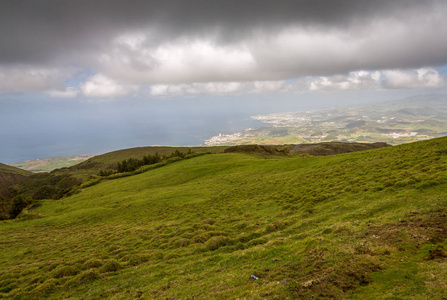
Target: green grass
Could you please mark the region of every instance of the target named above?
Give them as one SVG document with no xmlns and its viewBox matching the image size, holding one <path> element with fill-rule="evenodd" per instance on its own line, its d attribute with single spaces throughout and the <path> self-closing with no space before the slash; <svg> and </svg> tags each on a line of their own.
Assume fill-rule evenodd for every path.
<svg viewBox="0 0 447 300">
<path fill-rule="evenodd" d="M 67 174 L 81 178 L 85 178 L 89 176 L 96 175 L 102 170 L 107 170 L 116 169 L 117 164 L 130 158 L 141 159 L 147 155 L 154 155 L 157 153 L 162 156 L 166 155 L 170 155 L 177 150 L 182 153 L 187 153 L 190 148 L 195 153 L 222 153 L 227 147 L 223 146 L 209 147 L 199 147 L 195 146 L 191 147 L 179 147 L 157 146 L 152 146 L 150 147 L 141 147 L 119 150 L 96 156 L 93 157 L 81 163 L 71 167 L 54 170 L 53 173 L 58 174 Z"/>
<path fill-rule="evenodd" d="M 387 299 L 440 299 L 446 297 L 447 229 L 447 138 L 353 153 L 320 157 L 263 156 L 258 154 L 232 153 L 205 155 L 177 162 L 133 176 L 104 181 L 69 197 L 58 200 L 44 200 L 41 207 L 22 212 L 22 219 L 0 223 L 0 298 L 23 299 L 48 298 L 180 299 L 207 298 L 273 299 L 318 298 Z M 251 274 L 257 276 L 258 280 L 250 279 Z"/>
<path fill-rule="evenodd" d="M 18 168 L 0 163 L 0 174 L 8 173 L 9 174 L 24 176 L 28 176 L 32 174 L 32 173 L 29 172 Z"/>
</svg>

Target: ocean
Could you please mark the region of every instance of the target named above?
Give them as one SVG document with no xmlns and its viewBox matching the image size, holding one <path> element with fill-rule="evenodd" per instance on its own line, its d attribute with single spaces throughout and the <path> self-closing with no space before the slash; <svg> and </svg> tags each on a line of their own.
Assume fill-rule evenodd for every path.
<svg viewBox="0 0 447 300">
<path fill-rule="evenodd" d="M 90 101 L 75 99 L 62 100 L 48 99 L 29 99 L 10 101 L 4 100 L 0 101 L 0 163 L 9 163 L 42 158 L 85 154 L 99 154 L 126 148 L 155 145 L 201 145 L 208 138 L 216 135 L 233 133 L 252 127 L 264 126 L 266 124 L 250 119 L 252 115 L 313 109 L 359 102 L 354 98 L 349 98 L 345 101 L 334 101 L 322 98 L 302 97 L 282 98 L 250 95 L 242 97 L 215 97 L 209 99 L 205 97 L 149 100 L 143 99 L 124 99 L 104 101 Z"/>
</svg>

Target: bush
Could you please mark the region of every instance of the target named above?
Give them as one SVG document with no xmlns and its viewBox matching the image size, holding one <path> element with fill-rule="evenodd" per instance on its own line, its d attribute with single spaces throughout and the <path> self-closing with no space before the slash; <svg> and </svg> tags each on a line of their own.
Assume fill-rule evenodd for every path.
<svg viewBox="0 0 447 300">
<path fill-rule="evenodd" d="M 16 218 L 22 211 L 25 208 L 30 204 L 32 203 L 32 201 L 31 197 L 22 195 L 17 195 L 19 196 L 14 197 L 12 201 L 11 208 L 9 212 L 11 218 Z"/>
</svg>

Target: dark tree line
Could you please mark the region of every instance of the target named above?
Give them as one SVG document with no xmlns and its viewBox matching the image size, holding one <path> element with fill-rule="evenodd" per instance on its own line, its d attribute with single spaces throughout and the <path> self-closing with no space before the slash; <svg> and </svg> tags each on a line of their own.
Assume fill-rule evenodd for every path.
<svg viewBox="0 0 447 300">
<path fill-rule="evenodd" d="M 168 155 L 160 156 L 158 152 L 153 155 L 147 155 L 140 159 L 130 158 L 122 161 L 117 164 L 117 171 L 120 173 L 127 172 L 131 172 L 143 166 L 147 165 L 151 165 L 176 157 L 181 158 L 185 158 L 186 155 L 194 153 L 189 149 L 187 153 L 183 153 L 176 149 L 172 154 Z M 114 173 L 112 171 L 100 171 L 99 176 L 107 176 Z"/>
</svg>

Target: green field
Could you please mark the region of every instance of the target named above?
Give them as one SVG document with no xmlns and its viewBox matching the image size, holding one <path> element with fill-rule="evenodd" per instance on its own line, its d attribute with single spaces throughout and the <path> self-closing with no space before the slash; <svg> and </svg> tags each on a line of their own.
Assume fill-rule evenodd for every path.
<svg viewBox="0 0 447 300">
<path fill-rule="evenodd" d="M 108 179 L 59 200 L 43 200 L 22 212 L 19 219 L 0 222 L 0 298 L 19 299 L 53 298 L 90 299 L 106 298 L 121 299 L 141 298 L 146 299 L 307 299 L 318 298 L 387 299 L 441 299 L 447 297 L 447 137 L 427 141 L 352 153 L 318 157 L 283 156 L 242 153 L 216 153 L 183 160 L 133 176 L 116 179 Z M 120 162 L 111 155 L 102 158 L 103 165 Z"/>
</svg>

